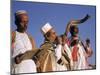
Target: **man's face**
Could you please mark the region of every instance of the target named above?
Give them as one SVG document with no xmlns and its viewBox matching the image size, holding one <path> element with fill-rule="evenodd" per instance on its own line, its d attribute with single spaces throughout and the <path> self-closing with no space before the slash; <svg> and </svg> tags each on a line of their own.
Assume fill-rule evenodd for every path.
<svg viewBox="0 0 100 75">
<path fill-rule="evenodd" d="M 78 34 L 78 27 L 75 27 L 74 30 L 74 32 Z"/>
<path fill-rule="evenodd" d="M 21 29 L 19 30 L 23 32 L 27 30 L 28 22 L 28 15 L 26 14 L 21 14 L 19 17 L 20 20 L 18 25 L 18 29 Z"/>
<path fill-rule="evenodd" d="M 79 31 L 78 27 L 74 26 L 70 28 L 72 29 L 70 31 L 72 36 L 78 36 Z"/>
<path fill-rule="evenodd" d="M 49 39 L 53 42 L 54 42 L 57 36 L 56 31 L 55 33 L 54 29 L 51 29 L 50 31 L 50 35 Z"/>
</svg>

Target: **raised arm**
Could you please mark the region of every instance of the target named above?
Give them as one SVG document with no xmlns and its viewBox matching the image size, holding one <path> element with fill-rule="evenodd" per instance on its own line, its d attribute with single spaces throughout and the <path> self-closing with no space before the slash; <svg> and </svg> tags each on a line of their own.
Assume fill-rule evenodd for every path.
<svg viewBox="0 0 100 75">
<path fill-rule="evenodd" d="M 73 20 L 68 23 L 65 30 L 65 33 L 66 37 L 69 31 L 70 31 L 70 27 L 73 26 L 75 26 L 79 24 L 83 23 L 89 19 L 91 17 L 87 14 L 85 17 L 79 20 Z"/>
</svg>

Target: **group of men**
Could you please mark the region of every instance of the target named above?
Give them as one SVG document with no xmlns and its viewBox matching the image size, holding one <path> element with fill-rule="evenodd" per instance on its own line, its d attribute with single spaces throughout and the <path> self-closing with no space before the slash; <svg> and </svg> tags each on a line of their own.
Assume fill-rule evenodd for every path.
<svg viewBox="0 0 100 75">
<path fill-rule="evenodd" d="M 91 56 L 92 54 L 93 53 L 91 48 L 90 47 L 90 40 L 88 39 L 86 40 L 86 44 L 85 44 L 80 40 L 79 35 L 78 36 L 79 30 L 77 25 L 79 22 L 79 20 L 74 21 L 70 21 L 67 25 L 65 32 L 62 35 L 58 36 L 54 29 L 50 24 L 51 23 L 47 23 L 41 27 L 41 31 L 44 37 L 44 43 L 39 47 L 41 48 L 36 48 L 35 42 L 33 38 L 26 32 L 28 24 L 28 13 L 24 10 L 18 10 L 15 14 L 15 23 L 17 27 L 17 29 L 16 30 L 12 32 L 12 37 L 11 41 L 12 51 L 11 49 L 12 55 L 12 66 L 11 64 L 12 70 L 12 74 L 25 73 L 29 73 L 44 72 L 61 71 L 75 70 L 90 69 L 89 65 L 87 61 L 87 58 Z M 70 32 L 71 36 L 70 35 L 69 39 L 67 35 L 69 31 Z"/>
</svg>

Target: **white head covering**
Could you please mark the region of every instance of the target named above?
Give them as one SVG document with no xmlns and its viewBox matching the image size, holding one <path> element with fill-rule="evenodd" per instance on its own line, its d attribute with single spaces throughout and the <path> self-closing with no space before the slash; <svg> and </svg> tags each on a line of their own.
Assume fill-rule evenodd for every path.
<svg viewBox="0 0 100 75">
<path fill-rule="evenodd" d="M 43 34 L 45 34 L 50 30 L 53 28 L 50 24 L 51 23 L 46 23 L 41 29 Z"/>
<path fill-rule="evenodd" d="M 27 14 L 28 13 L 24 10 L 19 10 L 15 13 L 15 17 L 16 16 L 23 14 Z"/>
</svg>

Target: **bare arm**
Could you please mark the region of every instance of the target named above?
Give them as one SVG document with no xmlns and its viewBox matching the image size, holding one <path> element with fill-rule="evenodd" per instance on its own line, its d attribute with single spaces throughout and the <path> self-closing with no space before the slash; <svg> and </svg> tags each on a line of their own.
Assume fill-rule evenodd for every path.
<svg viewBox="0 0 100 75">
<path fill-rule="evenodd" d="M 87 14 L 85 17 L 79 20 L 73 20 L 68 23 L 65 30 L 65 35 L 67 35 L 70 29 L 70 26 L 75 26 L 79 24 L 83 23 L 89 19 L 91 17 Z"/>
</svg>

